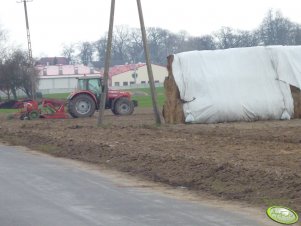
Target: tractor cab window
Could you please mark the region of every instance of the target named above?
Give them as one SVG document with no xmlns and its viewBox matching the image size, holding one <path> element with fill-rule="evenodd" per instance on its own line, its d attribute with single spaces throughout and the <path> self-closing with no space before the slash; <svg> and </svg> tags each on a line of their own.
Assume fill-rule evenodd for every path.
<svg viewBox="0 0 301 226">
<path fill-rule="evenodd" d="M 96 79 L 89 79 L 88 86 L 88 90 L 89 90 L 97 95 L 99 95 L 101 92 L 101 88 L 100 79 L 94 78 Z"/>
<path fill-rule="evenodd" d="M 78 80 L 78 85 L 77 89 L 80 90 L 86 90 L 86 84 L 85 86 L 86 81 L 81 79 Z"/>
</svg>

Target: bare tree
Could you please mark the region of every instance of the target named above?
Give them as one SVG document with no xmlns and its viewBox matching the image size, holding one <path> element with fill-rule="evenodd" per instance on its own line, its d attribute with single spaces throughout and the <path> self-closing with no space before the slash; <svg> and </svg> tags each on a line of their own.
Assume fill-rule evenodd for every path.
<svg viewBox="0 0 301 226">
<path fill-rule="evenodd" d="M 106 50 L 107 40 L 107 34 L 106 34 L 103 36 L 97 41 L 94 44 L 95 49 L 97 53 L 97 62 L 96 67 L 100 68 L 104 67 L 105 61 Z"/>
<path fill-rule="evenodd" d="M 259 33 L 256 31 L 244 31 L 240 30 L 236 32 L 236 42 L 234 47 L 245 47 L 258 46 L 260 44 L 260 40 Z"/>
<path fill-rule="evenodd" d="M 65 45 L 63 46 L 62 55 L 68 59 L 69 64 L 74 64 L 76 60 L 75 59 L 76 55 L 75 57 L 75 50 L 76 52 L 75 45 L 76 44 L 68 44 L 70 45 Z"/>
<path fill-rule="evenodd" d="M 5 56 L 6 50 L 6 46 L 5 46 L 7 38 L 7 34 L 6 30 L 3 29 L 1 25 L 0 26 L 0 60 L 4 58 Z"/>
<path fill-rule="evenodd" d="M 1 62 L 0 73 L 0 90 L 7 94 L 9 100 L 12 94 L 14 99 L 17 99 L 17 90 L 20 89 L 26 93 L 28 97 L 32 97 L 32 90 L 31 78 L 33 75 L 36 87 L 38 82 L 37 76 L 38 78 L 38 73 L 31 67 L 27 55 L 27 53 L 19 49 L 16 50 L 13 50 L 11 54 L 7 56 L 5 60 Z"/>
<path fill-rule="evenodd" d="M 116 26 L 115 29 L 114 34 L 112 50 L 112 63 L 115 64 L 123 64 L 130 61 L 129 51 L 129 47 L 131 43 L 130 34 L 130 30 L 128 26 Z"/>
<path fill-rule="evenodd" d="M 6 74 L 6 68 L 3 58 L 1 58 L 0 65 L 0 91 L 1 91 L 7 95 L 8 99 L 10 99 L 10 96 L 11 94 L 9 85 L 7 81 Z"/>
<path fill-rule="evenodd" d="M 226 49 L 236 47 L 236 41 L 237 43 L 236 37 L 232 28 L 228 27 L 222 27 L 216 34 L 215 32 L 215 37 L 216 37 L 218 41 L 217 44 L 219 49 Z"/>
<path fill-rule="evenodd" d="M 223 49 L 241 47 L 248 47 L 260 45 L 301 45 L 301 29 L 300 24 L 293 23 L 288 19 L 282 16 L 280 12 L 274 12 L 270 9 L 259 28 L 253 31 L 240 30 L 236 30 L 229 27 L 224 27 L 212 34 L 199 37 L 192 37 L 185 31 L 174 33 L 162 28 L 153 27 L 147 28 L 147 33 L 151 58 L 153 63 L 164 65 L 166 64 L 166 56 L 184 51 L 199 50 L 204 50 Z M 127 26 L 117 26 L 114 30 L 114 37 L 112 51 L 112 65 L 123 64 L 133 62 L 144 62 L 143 52 L 143 48 L 140 29 L 134 28 L 130 28 Z M 107 39 L 105 35 L 92 44 L 87 42 L 82 43 L 75 49 L 80 52 L 79 57 L 84 64 L 91 62 L 94 51 L 97 56 L 97 60 L 96 64 L 99 68 L 104 66 L 105 52 Z M 67 52 L 64 56 L 69 56 Z"/>
<path fill-rule="evenodd" d="M 133 28 L 130 32 L 130 41 L 128 49 L 128 54 L 130 62 L 136 63 L 138 62 L 142 62 L 144 61 L 144 57 L 143 55 L 144 51 L 142 41 L 142 37 L 140 29 L 138 29 Z"/>
<path fill-rule="evenodd" d="M 301 26 L 297 24 L 295 24 L 294 35 L 294 45 L 301 45 Z"/>
<path fill-rule="evenodd" d="M 154 63 L 161 64 L 166 61 L 166 57 L 170 54 L 174 52 L 174 50 L 171 46 L 177 46 L 176 41 L 178 40 L 177 38 L 173 39 L 171 39 L 171 33 L 167 30 L 160 28 L 154 28 L 152 27 L 147 29 L 147 32 L 149 44 L 151 58 Z M 171 40 L 174 41 L 172 45 L 170 42 Z"/>
<path fill-rule="evenodd" d="M 269 10 L 267 14 L 259 28 L 261 39 L 264 45 L 290 45 L 294 44 L 294 39 L 293 35 L 294 25 L 290 20 L 282 16 L 281 12 L 279 11 L 273 12 L 273 10 Z"/>
<path fill-rule="evenodd" d="M 260 41 L 259 36 L 257 31 L 251 31 L 235 30 L 231 28 L 227 27 L 222 27 L 216 34 L 215 32 L 215 36 L 217 40 L 217 48 L 224 49 L 230 48 L 245 47 L 249 47 L 259 45 Z"/>
<path fill-rule="evenodd" d="M 93 44 L 89 42 L 83 42 L 78 45 L 79 47 L 79 57 L 81 61 L 84 65 L 87 65 L 92 62 L 92 58 L 95 50 Z"/>
<path fill-rule="evenodd" d="M 197 37 L 189 37 L 186 46 L 186 50 L 184 51 L 199 50 L 212 50 L 216 49 L 216 44 L 214 40 L 214 37 L 210 35 L 205 35 L 207 36 Z"/>
</svg>

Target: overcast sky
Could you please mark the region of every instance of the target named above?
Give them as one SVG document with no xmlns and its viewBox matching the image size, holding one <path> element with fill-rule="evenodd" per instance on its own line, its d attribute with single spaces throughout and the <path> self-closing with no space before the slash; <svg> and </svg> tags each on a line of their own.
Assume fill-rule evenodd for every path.
<svg viewBox="0 0 301 226">
<path fill-rule="evenodd" d="M 237 29 L 253 29 L 258 26 L 269 9 L 281 10 L 284 16 L 295 22 L 301 23 L 300 0 L 211 0 L 207 1 L 203 0 L 141 0 L 144 13 L 145 23 L 147 27 L 153 26 L 167 29 L 171 31 L 176 32 L 183 30 L 187 31 L 190 35 L 197 36 L 211 33 L 223 26 L 228 26 Z M 82 41 L 95 41 L 107 31 L 108 27 L 110 4 L 111 0 L 34 0 L 27 4 L 28 10 L 33 52 L 34 57 L 47 56 L 60 56 L 63 43 L 67 43 Z M 0 23 L 9 33 L 9 38 L 17 45 L 27 48 L 27 44 L 23 4 L 16 3 L 16 0 L 0 0 Z M 139 23 L 135 0 L 116 0 L 115 25 L 128 25 L 131 27 L 139 27 Z"/>
</svg>

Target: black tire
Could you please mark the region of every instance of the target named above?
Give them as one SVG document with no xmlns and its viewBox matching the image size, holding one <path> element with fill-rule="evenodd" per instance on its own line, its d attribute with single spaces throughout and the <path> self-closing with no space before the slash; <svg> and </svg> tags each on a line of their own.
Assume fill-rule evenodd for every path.
<svg viewBox="0 0 301 226">
<path fill-rule="evenodd" d="M 95 110 L 95 103 L 93 99 L 93 98 L 86 94 L 79 94 L 68 101 L 68 111 L 71 116 L 75 118 L 79 118 L 90 117 L 94 114 Z"/>
<path fill-rule="evenodd" d="M 114 109 L 113 107 L 112 112 L 116 115 L 130 115 L 132 114 L 134 110 L 134 106 L 133 102 L 126 98 L 121 98 L 117 100 L 116 101 L 114 105 Z"/>
</svg>

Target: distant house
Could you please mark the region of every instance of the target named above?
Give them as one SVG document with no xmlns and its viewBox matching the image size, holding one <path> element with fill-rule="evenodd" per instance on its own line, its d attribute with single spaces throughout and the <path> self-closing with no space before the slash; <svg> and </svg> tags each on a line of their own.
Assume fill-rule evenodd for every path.
<svg viewBox="0 0 301 226">
<path fill-rule="evenodd" d="M 109 76 L 110 74 L 110 85 L 114 87 L 128 86 L 139 85 L 145 85 L 149 83 L 149 80 L 147 71 L 147 67 L 145 63 L 138 63 L 140 64 L 136 64 L 118 65 L 110 68 Z M 163 83 L 165 78 L 168 75 L 166 67 L 165 67 L 158 65 L 152 64 L 152 69 L 155 83 L 159 84 Z"/>
</svg>

